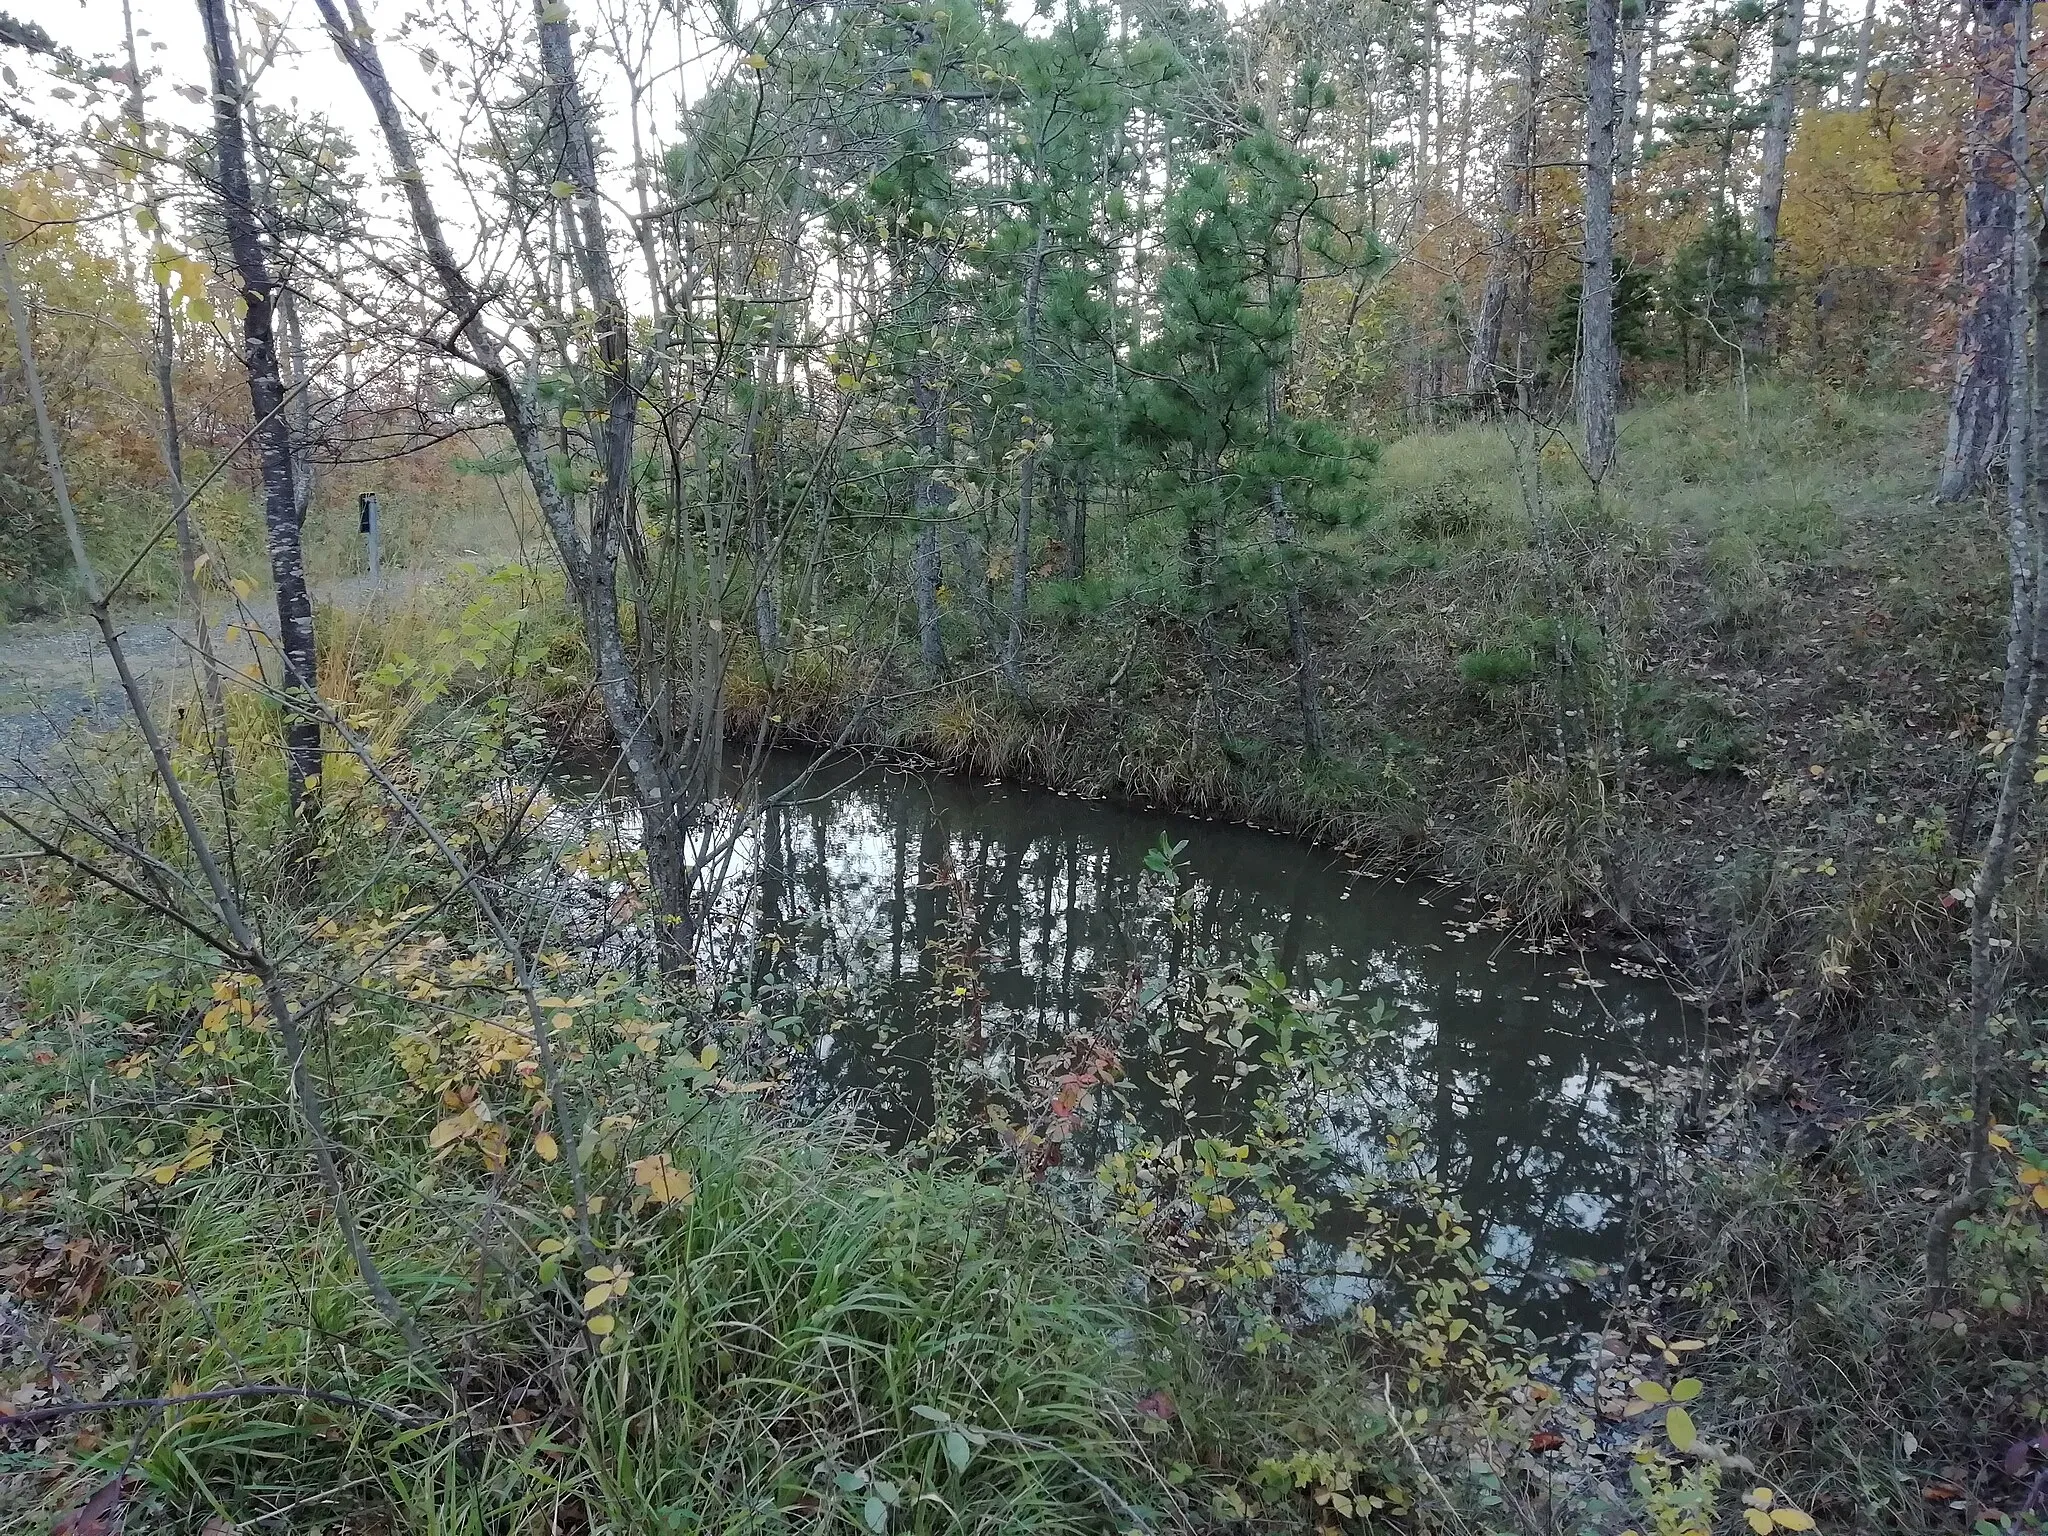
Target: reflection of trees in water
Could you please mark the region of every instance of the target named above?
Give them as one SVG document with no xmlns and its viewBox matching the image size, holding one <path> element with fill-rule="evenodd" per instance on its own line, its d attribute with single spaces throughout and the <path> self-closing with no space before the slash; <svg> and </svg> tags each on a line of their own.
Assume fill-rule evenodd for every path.
<svg viewBox="0 0 2048 1536">
<path fill-rule="evenodd" d="M 1362 1093 L 1331 1119 L 1332 1159 L 1315 1194 L 1341 1203 L 1317 1238 L 1338 1254 L 1347 1233 L 1340 1192 L 1347 1173 L 1374 1171 L 1387 1128 L 1401 1122 L 1421 1128 L 1440 1182 L 1459 1194 L 1479 1242 L 1504 1276 L 1543 1285 L 1571 1258 L 1597 1263 L 1616 1256 L 1629 1185 L 1627 1154 L 1642 1108 L 1614 1076 L 1675 1033 L 1677 1004 L 1667 996 L 1617 983 L 1598 997 L 1491 934 L 1455 944 L 1441 915 L 1404 891 L 1360 889 L 1344 869 L 1299 844 L 1233 827 L 1179 823 L 1066 798 L 894 775 L 863 775 L 827 795 L 768 808 L 748 849 L 754 893 L 752 936 L 778 935 L 780 950 L 759 949 L 754 976 L 850 988 L 860 1001 L 837 1034 L 816 1049 L 802 1093 L 817 1105 L 852 1098 L 888 1134 L 916 1135 L 931 1116 L 940 1042 L 922 1012 L 947 901 L 926 873 L 947 861 L 979 896 L 988 1036 L 984 1066 L 999 1075 L 1057 1048 L 1065 1035 L 1104 1029 L 1099 986 L 1135 962 L 1170 982 L 1203 953 L 1230 957 L 1265 949 L 1298 986 L 1322 978 L 1393 1006 L 1392 1028 L 1365 1053 Z M 1118 1095 L 1130 1125 L 1096 1127 L 1097 1140 L 1199 1133 L 1241 1138 L 1257 1083 L 1197 1037 L 1180 1037 L 1165 1054 L 1119 1039 L 1129 1079 Z M 1167 825 L 1189 840 L 1183 862 L 1192 921 L 1171 923 L 1164 891 L 1142 862 Z M 1170 1102 L 1157 1081 L 1184 1069 L 1196 1075 L 1185 1104 Z"/>
</svg>

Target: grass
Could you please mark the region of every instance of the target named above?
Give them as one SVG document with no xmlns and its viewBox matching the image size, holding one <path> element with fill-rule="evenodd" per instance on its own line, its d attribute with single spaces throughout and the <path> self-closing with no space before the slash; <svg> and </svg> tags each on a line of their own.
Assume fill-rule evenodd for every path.
<svg viewBox="0 0 2048 1536">
<path fill-rule="evenodd" d="M 1529 1433 L 1513 1354 L 1498 1356 L 1454 1300 L 1384 1306 L 1370 1328 L 1295 1335 L 1205 1277 L 1245 1263 L 1219 1220 L 1206 1253 L 1142 1246 L 1150 1206 L 1076 1206 L 999 1158 L 890 1155 L 842 1124 L 790 1120 L 711 1084 L 700 1029 L 748 1051 L 740 1025 L 662 1006 L 619 977 L 557 969 L 575 1020 L 560 1027 L 586 1121 L 594 1252 L 577 1251 L 563 1161 L 544 1151 L 532 1079 L 463 1063 L 497 972 L 472 965 L 459 909 L 393 946 L 388 912 L 298 949 L 296 977 L 345 974 L 344 955 L 379 957 L 321 1029 L 320 1062 L 368 1246 L 427 1345 L 415 1355 L 371 1303 L 307 1163 L 269 1030 L 198 1019 L 222 979 L 203 953 L 123 904 L 45 878 L 0 912 L 0 963 L 22 980 L 26 1010 L 0 1036 L 0 1118 L 16 1137 L 0 1155 L 1 1255 L 17 1326 L 0 1364 L 16 1409 L 68 1394 L 181 1401 L 86 1414 L 0 1446 L 0 1521 L 31 1528 L 125 1475 L 130 1528 L 448 1532 L 1311 1530 L 1337 1501 L 1394 1510 L 1488 1496 L 1457 1459 L 1503 1455 Z M 1388 1185 L 1386 1274 L 1420 1266 L 1445 1299 L 1478 1274 L 1454 1214 Z M 435 1152 L 429 1132 L 481 1097 L 507 1141 L 461 1134 Z M 1180 1177 L 1169 1153 L 1132 1148 L 1130 1199 Z M 1255 1254 L 1283 1230 L 1236 1184 Z M 251 1383 L 324 1395 L 193 1401 Z M 115 944 L 154 957 L 147 967 L 94 965 Z M 1417 1481 L 1413 1459 L 1422 1440 L 1446 1460 Z M 324 871 L 323 880 L 360 889 L 361 864 Z M 461 1000 L 422 1004 L 422 984 Z"/>
<path fill-rule="evenodd" d="M 134 1430 L 154 1515 L 172 1528 L 211 1513 L 244 1522 L 315 1496 L 323 1516 L 392 1517 L 416 1532 L 524 1529 L 568 1508 L 595 1528 L 639 1531 L 766 1528 L 851 1504 L 856 1524 L 869 1496 L 889 1499 L 892 1529 L 1095 1530 L 1122 1515 L 1104 1499 L 1161 1497 L 1132 1405 L 1163 1381 L 1137 1344 L 1155 1324 L 1119 1285 L 1117 1259 L 1049 1216 L 1020 1211 L 1006 1192 L 961 1177 L 910 1173 L 826 1132 L 707 1114 L 682 1138 L 656 1130 L 696 1181 L 690 1205 L 641 1222 L 603 1256 L 633 1271 L 613 1350 L 598 1355 L 567 1282 L 536 1290 L 534 1243 L 562 1226 L 521 1211 L 479 1209 L 466 1189 L 424 1194 L 425 1159 L 382 1153 L 363 1196 L 384 1265 L 459 1374 L 464 1413 L 430 1431 L 396 1432 L 371 1416 L 323 1406 L 234 1405 L 111 1424 L 118 1463 Z M 329 1225 L 276 1185 L 259 1134 L 225 1145 L 220 1167 L 153 1212 L 199 1305 L 161 1299 L 162 1270 L 112 1280 L 101 1303 L 146 1359 L 178 1362 L 151 1387 L 191 1392 L 243 1380 L 315 1383 L 434 1416 L 439 1400 L 368 1303 Z M 945 1432 L 955 1425 L 971 1454 L 948 1460 Z"/>
<path fill-rule="evenodd" d="M 931 692 L 905 644 L 774 691 L 753 680 L 732 695 L 736 720 L 829 741 L 856 711 L 855 739 L 960 769 L 1251 821 L 1320 838 L 1383 864 L 1419 858 L 1501 895 L 1539 925 L 1581 921 L 1588 902 L 1720 984 L 1715 956 L 1734 940 L 1714 914 L 1729 863 L 1815 842 L 1812 788 L 1825 803 L 1819 853 L 1859 866 L 1880 856 L 1896 815 L 1951 795 L 1963 764 L 1945 747 L 1948 730 L 1980 705 L 1983 669 L 1996 650 L 2001 562 L 1994 519 L 1926 504 L 1939 430 L 1924 396 L 1852 395 L 1794 384 L 1758 383 L 1746 416 L 1731 391 L 1649 402 L 1624 415 L 1620 465 L 1596 508 L 1570 455 L 1554 443 L 1531 470 L 1543 500 L 1532 522 L 1515 444 L 1501 427 L 1478 423 L 1389 442 L 1375 474 L 1375 518 L 1318 532 L 1310 611 L 1330 743 L 1319 761 L 1302 754 L 1285 632 L 1274 605 L 1249 596 L 1216 617 L 1221 669 L 1213 699 L 1195 665 L 1202 646 L 1180 599 L 1172 528 L 1103 518 L 1088 581 L 1043 583 L 1035 592 L 1030 698 L 1008 701 L 982 679 Z M 1854 905 L 1809 877 L 1774 933 L 1767 965 L 1777 987 L 1816 985 L 1835 919 Z M 1573 758 L 1623 755 L 1607 794 L 1582 794 Z M 970 674 L 979 660 L 963 614 L 952 644 Z M 1559 838 L 1586 853 L 1571 866 L 1598 879 L 1559 875 Z M 1837 721 L 1876 721 L 1859 743 Z M 1871 784 L 1896 797 L 1890 810 L 1873 803 Z"/>
</svg>

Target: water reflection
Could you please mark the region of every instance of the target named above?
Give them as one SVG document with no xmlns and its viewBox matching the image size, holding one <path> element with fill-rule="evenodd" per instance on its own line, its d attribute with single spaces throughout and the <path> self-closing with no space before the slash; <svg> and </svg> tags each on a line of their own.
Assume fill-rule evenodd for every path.
<svg viewBox="0 0 2048 1536">
<path fill-rule="evenodd" d="M 985 1001 L 980 1065 L 1003 1082 L 1074 1034 L 1105 1028 L 1104 986 L 1134 972 L 1168 976 L 1202 950 L 1233 956 L 1266 948 L 1297 985 L 1320 979 L 1391 1006 L 1362 1063 L 1367 1091 L 1330 1126 L 1342 1163 L 1369 1168 L 1390 1125 L 1414 1124 L 1528 1323 L 1553 1327 L 1586 1321 L 1590 1295 L 1566 1280 L 1574 1260 L 1598 1266 L 1622 1257 L 1632 1149 L 1645 1129 L 1646 1106 L 1630 1086 L 1631 1069 L 1679 1047 L 1684 1009 L 1668 988 L 1563 954 L 1535 954 L 1486 921 L 1488 903 L 1424 885 L 1361 879 L 1336 859 L 1279 836 L 1007 786 L 792 760 L 770 762 L 765 789 L 780 790 L 811 768 L 790 799 L 767 810 L 735 849 L 732 911 L 746 914 L 724 941 L 752 952 L 757 975 L 775 970 L 809 986 L 843 986 L 856 1001 L 828 1037 L 811 1042 L 809 1071 L 796 1090 L 816 1104 L 853 1102 L 885 1134 L 910 1137 L 930 1124 L 949 1060 L 926 1008 L 936 951 L 954 899 L 928 876 L 948 866 L 974 894 Z M 1127 1119 L 1099 1136 L 1241 1135 L 1249 1091 L 1216 1056 L 1123 1039 Z M 1143 861 L 1163 832 L 1180 841 L 1192 922 L 1170 922 L 1166 893 Z M 1324 1269 L 1323 1296 L 1332 1303 L 1362 1293 L 1343 1273 L 1344 1218 L 1334 1213 L 1306 1267 Z M 1172 1100 L 1163 1086 L 1184 1069 L 1196 1076 L 1192 1091 Z"/>
</svg>

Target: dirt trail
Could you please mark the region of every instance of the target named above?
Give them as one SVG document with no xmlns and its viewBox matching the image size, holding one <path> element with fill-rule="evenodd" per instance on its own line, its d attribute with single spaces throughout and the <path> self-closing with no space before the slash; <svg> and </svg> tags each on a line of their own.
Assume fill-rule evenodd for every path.
<svg viewBox="0 0 2048 1536">
<path fill-rule="evenodd" d="M 126 718 L 127 711 L 113 667 L 94 624 L 84 617 L 0 626 L 0 790 L 19 784 L 76 728 L 110 729 Z M 170 692 L 197 685 L 191 623 L 181 617 L 140 612 L 121 618 L 119 628 L 132 669 L 161 703 Z M 364 575 L 317 583 L 316 601 L 352 610 L 365 607 L 376 594 L 388 597 L 408 594 L 440 573 L 429 571 L 392 573 L 378 590 Z M 230 664 L 243 664 L 254 658 L 249 638 L 230 635 L 224 621 L 215 631 L 215 651 Z M 267 617 L 260 598 L 251 601 L 252 612 L 259 620 Z"/>
</svg>

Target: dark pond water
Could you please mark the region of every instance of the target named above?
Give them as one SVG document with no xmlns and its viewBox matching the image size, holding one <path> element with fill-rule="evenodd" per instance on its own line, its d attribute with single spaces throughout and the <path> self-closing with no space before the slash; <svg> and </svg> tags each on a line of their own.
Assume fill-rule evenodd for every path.
<svg viewBox="0 0 2048 1536">
<path fill-rule="evenodd" d="M 1533 949 L 1482 894 L 1359 875 L 1338 858 L 1279 835 L 1000 784 L 793 759 L 770 759 L 761 790 L 784 793 L 736 844 L 725 884 L 723 942 L 744 973 L 844 991 L 845 1004 L 827 1029 L 797 1043 L 804 1060 L 792 1090 L 812 1106 L 847 1105 L 892 1138 L 920 1135 L 963 1066 L 958 1036 L 933 1021 L 933 966 L 957 919 L 957 890 L 971 891 L 985 1007 L 968 1074 L 1007 1084 L 1076 1035 L 1107 1036 L 1124 1060 L 1116 1103 L 1070 1163 L 1140 1137 L 1242 1136 L 1253 1092 L 1230 1053 L 1192 1042 L 1116 1035 L 1119 1010 L 1103 995 L 1137 971 L 1156 983 L 1208 957 L 1268 952 L 1296 988 L 1326 983 L 1352 998 L 1335 1012 L 1355 1024 L 1356 1082 L 1326 1128 L 1335 1152 L 1328 1179 L 1374 1167 L 1390 1130 L 1413 1130 L 1437 1178 L 1459 1196 L 1504 1296 L 1531 1327 L 1556 1333 L 1594 1320 L 1601 1291 L 1583 1276 L 1625 1258 L 1632 1171 L 1651 1128 L 1651 1107 L 1635 1086 L 1642 1068 L 1683 1051 L 1689 1010 L 1665 984 L 1568 951 Z M 1317 1234 L 1320 1303 L 1338 1305 L 1368 1290 L 1345 1272 L 1343 1217 L 1334 1214 Z M 1164 835 L 1176 844 L 1186 921 L 1174 922 L 1169 882 L 1145 861 Z M 932 881 L 942 867 L 958 876 L 958 888 Z"/>
</svg>

